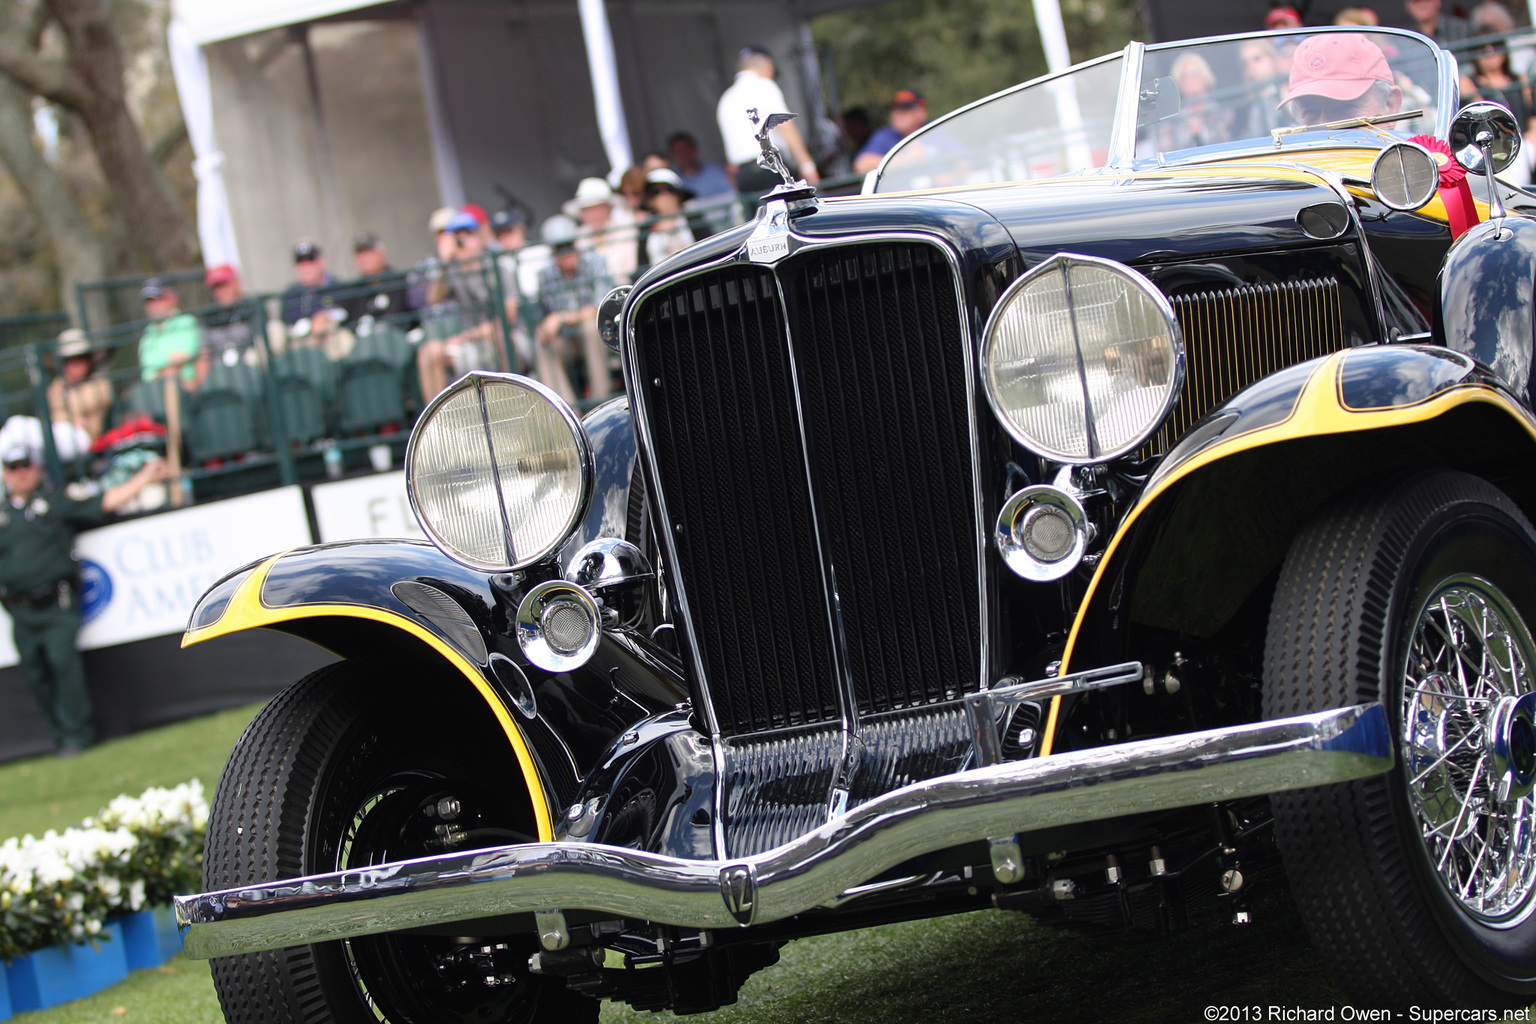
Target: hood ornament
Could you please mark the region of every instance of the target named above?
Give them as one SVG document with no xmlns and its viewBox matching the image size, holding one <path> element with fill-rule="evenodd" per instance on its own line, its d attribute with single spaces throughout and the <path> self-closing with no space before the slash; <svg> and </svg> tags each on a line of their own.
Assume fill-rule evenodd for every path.
<svg viewBox="0 0 1536 1024">
<path fill-rule="evenodd" d="M 755 133 L 761 152 L 756 162 L 760 166 L 778 175 L 783 180 L 763 196 L 757 214 L 757 223 L 741 252 L 742 257 L 752 262 L 771 264 L 788 255 L 800 243 L 790 233 L 790 212 L 810 205 L 816 194 L 815 187 L 804 180 L 795 178 L 788 169 L 780 152 L 769 140 L 769 133 L 774 129 L 796 118 L 797 114 L 784 112 L 770 114 L 766 119 L 760 119 L 757 108 L 749 108 L 746 114 L 756 129 Z"/>
<path fill-rule="evenodd" d="M 776 128 L 795 119 L 798 115 L 794 113 L 782 112 L 770 114 L 765 120 L 759 118 L 758 108 L 748 108 L 747 116 L 756 129 L 755 135 L 761 151 L 756 163 L 761 167 L 778 175 L 786 186 L 805 186 L 805 182 L 794 178 L 784 162 L 782 155 L 770 140 L 769 135 Z"/>
</svg>

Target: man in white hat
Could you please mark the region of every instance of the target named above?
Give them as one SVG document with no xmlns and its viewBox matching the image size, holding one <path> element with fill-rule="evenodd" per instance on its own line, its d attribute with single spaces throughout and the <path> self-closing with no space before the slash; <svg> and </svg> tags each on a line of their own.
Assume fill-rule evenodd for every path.
<svg viewBox="0 0 1536 1024">
<path fill-rule="evenodd" d="M 81 328 L 70 327 L 58 335 L 56 353 L 62 364 L 59 374 L 50 383 L 46 392 L 51 421 L 70 423 L 83 430 L 93 440 L 104 431 L 107 415 L 113 401 L 113 392 L 110 382 L 95 373 L 102 353 L 96 352 Z"/>
<path fill-rule="evenodd" d="M 64 757 L 90 745 L 95 739 L 92 710 L 82 662 L 75 643 L 80 626 L 79 590 L 73 549 L 76 530 L 101 522 L 105 516 L 123 507 L 148 484 L 168 476 L 167 463 L 158 459 L 143 466 L 134 476 L 103 493 L 85 498 L 45 491 L 37 454 L 25 445 L 9 445 L 0 454 L 0 477 L 5 493 L 0 505 L 0 601 L 12 619 L 14 643 L 24 675 L 49 725 L 59 754 Z"/>
<path fill-rule="evenodd" d="M 630 284 L 639 262 L 639 235 L 626 204 L 615 202 L 617 198 L 606 181 L 598 177 L 589 177 L 580 181 L 574 198 L 563 205 L 564 212 L 578 220 L 584 233 L 577 243 L 578 248 L 594 250 L 602 255 L 608 272 L 615 284 Z"/>
</svg>

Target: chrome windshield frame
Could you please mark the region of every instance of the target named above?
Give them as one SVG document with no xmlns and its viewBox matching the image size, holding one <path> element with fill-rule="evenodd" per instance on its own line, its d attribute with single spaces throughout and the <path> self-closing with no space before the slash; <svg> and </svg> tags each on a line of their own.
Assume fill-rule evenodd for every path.
<svg viewBox="0 0 1536 1024">
<path fill-rule="evenodd" d="M 1121 173 L 1131 170 L 1200 163 L 1257 155 L 1275 156 L 1326 148 L 1355 148 L 1360 142 L 1332 137 L 1295 140 L 1277 149 L 1269 136 L 1239 141 L 1230 148 L 1194 150 L 1185 156 L 1171 157 L 1164 152 L 1137 159 L 1136 148 L 1141 81 L 1148 55 L 1175 50 L 1188 50 L 1215 43 L 1240 43 L 1246 40 L 1363 31 L 1359 26 L 1321 26 L 1283 32 L 1263 31 L 1168 41 L 1150 44 L 1133 41 L 1120 50 L 1075 65 L 1062 72 L 1040 76 L 973 101 L 935 119 L 896 143 L 866 179 L 862 190 L 865 195 L 878 193 L 888 165 L 899 153 L 932 130 L 974 110 L 1028 89 L 1033 89 L 1117 59 L 1123 60 L 1106 163 L 1102 167 L 1080 168 L 1065 175 Z M 1429 48 L 1436 58 L 1435 93 L 1434 135 L 1446 138 L 1458 105 L 1459 73 L 1456 58 L 1429 38 L 1409 30 L 1382 26 L 1369 29 L 1370 36 L 1400 38 L 1410 45 Z"/>
</svg>

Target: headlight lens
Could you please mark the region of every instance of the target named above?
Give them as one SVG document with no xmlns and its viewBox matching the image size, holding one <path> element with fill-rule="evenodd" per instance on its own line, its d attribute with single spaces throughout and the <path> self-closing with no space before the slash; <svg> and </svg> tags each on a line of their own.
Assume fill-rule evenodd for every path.
<svg viewBox="0 0 1536 1024">
<path fill-rule="evenodd" d="M 1001 298 L 986 329 L 984 359 L 987 396 L 1000 420 L 1015 438 L 1039 455 L 1058 462 L 1080 464 L 1105 461 L 1132 451 L 1160 425 L 1175 401 L 1183 377 L 1184 348 L 1177 322 L 1166 299 L 1145 277 L 1124 265 L 1092 257 L 1059 253 L 1023 276 Z"/>
<path fill-rule="evenodd" d="M 587 510 L 593 473 L 590 445 L 572 409 L 537 381 L 513 375 L 475 373 L 451 385 L 428 406 L 414 432 L 407 451 L 407 492 L 422 531 L 450 557 L 474 568 L 493 572 L 519 569 L 538 562 L 563 543 Z"/>
</svg>

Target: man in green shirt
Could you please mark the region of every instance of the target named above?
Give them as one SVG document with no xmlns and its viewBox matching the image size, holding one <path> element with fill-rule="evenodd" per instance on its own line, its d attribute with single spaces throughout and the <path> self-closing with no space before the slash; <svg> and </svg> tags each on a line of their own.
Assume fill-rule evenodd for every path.
<svg viewBox="0 0 1536 1024">
<path fill-rule="evenodd" d="M 98 495 L 82 498 L 44 491 L 38 461 L 27 446 L 11 446 L 0 454 L 0 476 L 5 492 L 0 508 L 0 601 L 12 618 L 14 641 L 24 675 L 50 726 L 61 757 L 86 747 L 95 740 L 91 706 L 81 657 L 75 645 L 80 625 L 79 596 L 73 547 L 77 529 L 98 523 L 125 504 L 150 482 L 166 478 L 168 471 L 163 459 L 148 463 L 128 480 Z"/>
<path fill-rule="evenodd" d="M 207 370 L 206 358 L 201 358 L 201 327 L 196 317 L 180 312 L 178 295 L 173 287 L 151 277 L 141 287 L 140 296 L 144 303 L 145 315 L 151 322 L 144 328 L 139 345 L 139 359 L 142 379 L 147 382 L 179 369 L 184 387 L 195 388 Z"/>
</svg>

